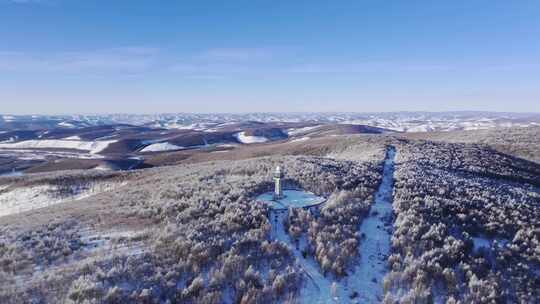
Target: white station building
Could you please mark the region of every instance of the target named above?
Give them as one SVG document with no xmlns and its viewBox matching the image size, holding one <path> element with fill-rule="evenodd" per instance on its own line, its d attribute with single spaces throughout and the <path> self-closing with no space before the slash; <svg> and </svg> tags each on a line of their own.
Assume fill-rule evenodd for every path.
<svg viewBox="0 0 540 304">
<path fill-rule="evenodd" d="M 284 174 L 282 171 L 280 166 L 277 166 L 275 171 L 274 174 L 275 187 L 274 192 L 274 199 L 277 200 L 283 198 L 283 194 L 282 181 Z"/>
</svg>

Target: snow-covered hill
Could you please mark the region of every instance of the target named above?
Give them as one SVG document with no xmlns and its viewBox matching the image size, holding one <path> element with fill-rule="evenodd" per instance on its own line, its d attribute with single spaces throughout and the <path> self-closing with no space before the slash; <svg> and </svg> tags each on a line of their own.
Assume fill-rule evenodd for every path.
<svg viewBox="0 0 540 304">
<path fill-rule="evenodd" d="M 83 150 L 88 151 L 92 154 L 98 154 L 109 146 L 109 144 L 116 142 L 114 141 L 89 141 L 67 140 L 27 140 L 14 143 L 0 143 L 0 149 L 68 149 Z"/>
</svg>

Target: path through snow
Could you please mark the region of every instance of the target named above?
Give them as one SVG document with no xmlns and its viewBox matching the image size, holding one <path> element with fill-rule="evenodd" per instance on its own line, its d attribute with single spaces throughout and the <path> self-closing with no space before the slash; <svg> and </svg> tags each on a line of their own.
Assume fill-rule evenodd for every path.
<svg viewBox="0 0 540 304">
<path fill-rule="evenodd" d="M 362 222 L 360 228 L 361 239 L 359 249 L 360 261 L 355 267 L 353 272 L 347 278 L 345 284 L 349 286 L 351 292 L 358 292 L 358 303 L 381 303 L 383 295 L 383 278 L 388 270 L 387 263 L 387 258 L 389 254 L 391 244 L 392 224 L 393 175 L 394 171 L 394 166 L 395 148 L 391 147 L 387 151 L 386 158 L 384 164 L 382 181 L 376 194 L 374 202 L 370 209 L 370 214 Z"/>
<path fill-rule="evenodd" d="M 386 261 L 390 250 L 390 244 L 392 229 L 392 210 L 393 182 L 395 147 L 388 148 L 384 164 L 382 182 L 376 194 L 374 203 L 371 207 L 369 216 L 362 221 L 360 232 L 364 237 L 360 240 L 359 253 L 360 257 L 352 272 L 346 277 L 337 281 L 330 275 L 324 276 L 319 265 L 311 256 L 303 257 L 302 250 L 308 246 L 305 238 L 300 239 L 299 244 L 295 244 L 285 230 L 283 223 L 288 214 L 288 210 L 272 210 L 270 215 L 272 227 L 271 238 L 283 242 L 288 245 L 293 253 L 298 264 L 306 276 L 306 283 L 298 297 L 298 302 L 311 304 L 322 303 L 382 303 L 383 289 L 382 285 L 384 276 L 388 270 Z"/>
<path fill-rule="evenodd" d="M 319 304 L 332 303 L 339 303 L 339 299 L 331 294 L 331 287 L 332 283 L 331 276 L 324 276 L 320 270 L 320 268 L 316 261 L 310 256 L 304 258 L 301 252 L 307 245 L 305 238 L 301 239 L 298 247 L 293 242 L 285 230 L 283 222 L 288 217 L 288 210 L 272 210 L 271 214 L 272 228 L 272 232 L 271 234 L 273 239 L 287 244 L 293 253 L 297 263 L 303 271 L 306 278 L 306 284 L 302 289 L 298 298 L 299 303 Z"/>
</svg>

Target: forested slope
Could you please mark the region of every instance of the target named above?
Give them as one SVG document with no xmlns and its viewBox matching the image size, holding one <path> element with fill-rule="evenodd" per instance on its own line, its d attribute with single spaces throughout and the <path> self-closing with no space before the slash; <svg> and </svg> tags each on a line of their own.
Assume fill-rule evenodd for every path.
<svg viewBox="0 0 540 304">
<path fill-rule="evenodd" d="M 540 190 L 539 185 L 540 165 L 511 157 L 479 146 L 459 144 L 421 142 L 406 143 L 399 146 L 397 159 L 394 210 L 397 215 L 393 240 L 393 253 L 388 260 L 393 271 L 385 278 L 386 302 L 391 303 L 396 300 L 407 303 L 455 302 L 470 303 L 532 303 L 540 301 Z"/>
</svg>

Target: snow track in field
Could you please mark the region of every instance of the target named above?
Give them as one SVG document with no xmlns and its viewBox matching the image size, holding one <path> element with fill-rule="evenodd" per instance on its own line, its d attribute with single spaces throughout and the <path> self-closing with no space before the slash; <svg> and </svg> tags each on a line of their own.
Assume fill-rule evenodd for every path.
<svg viewBox="0 0 540 304">
<path fill-rule="evenodd" d="M 395 149 L 392 147 L 387 150 L 387 155 L 384 164 L 382 181 L 376 194 L 374 202 L 370 209 L 369 216 L 362 221 L 360 228 L 359 263 L 355 265 L 353 272 L 347 277 L 345 283 L 351 292 L 357 292 L 357 296 L 356 303 L 381 303 L 383 298 L 383 280 L 385 275 L 388 271 L 387 260 L 390 251 L 393 216 L 392 211 L 393 189 L 393 180 Z"/>
</svg>

